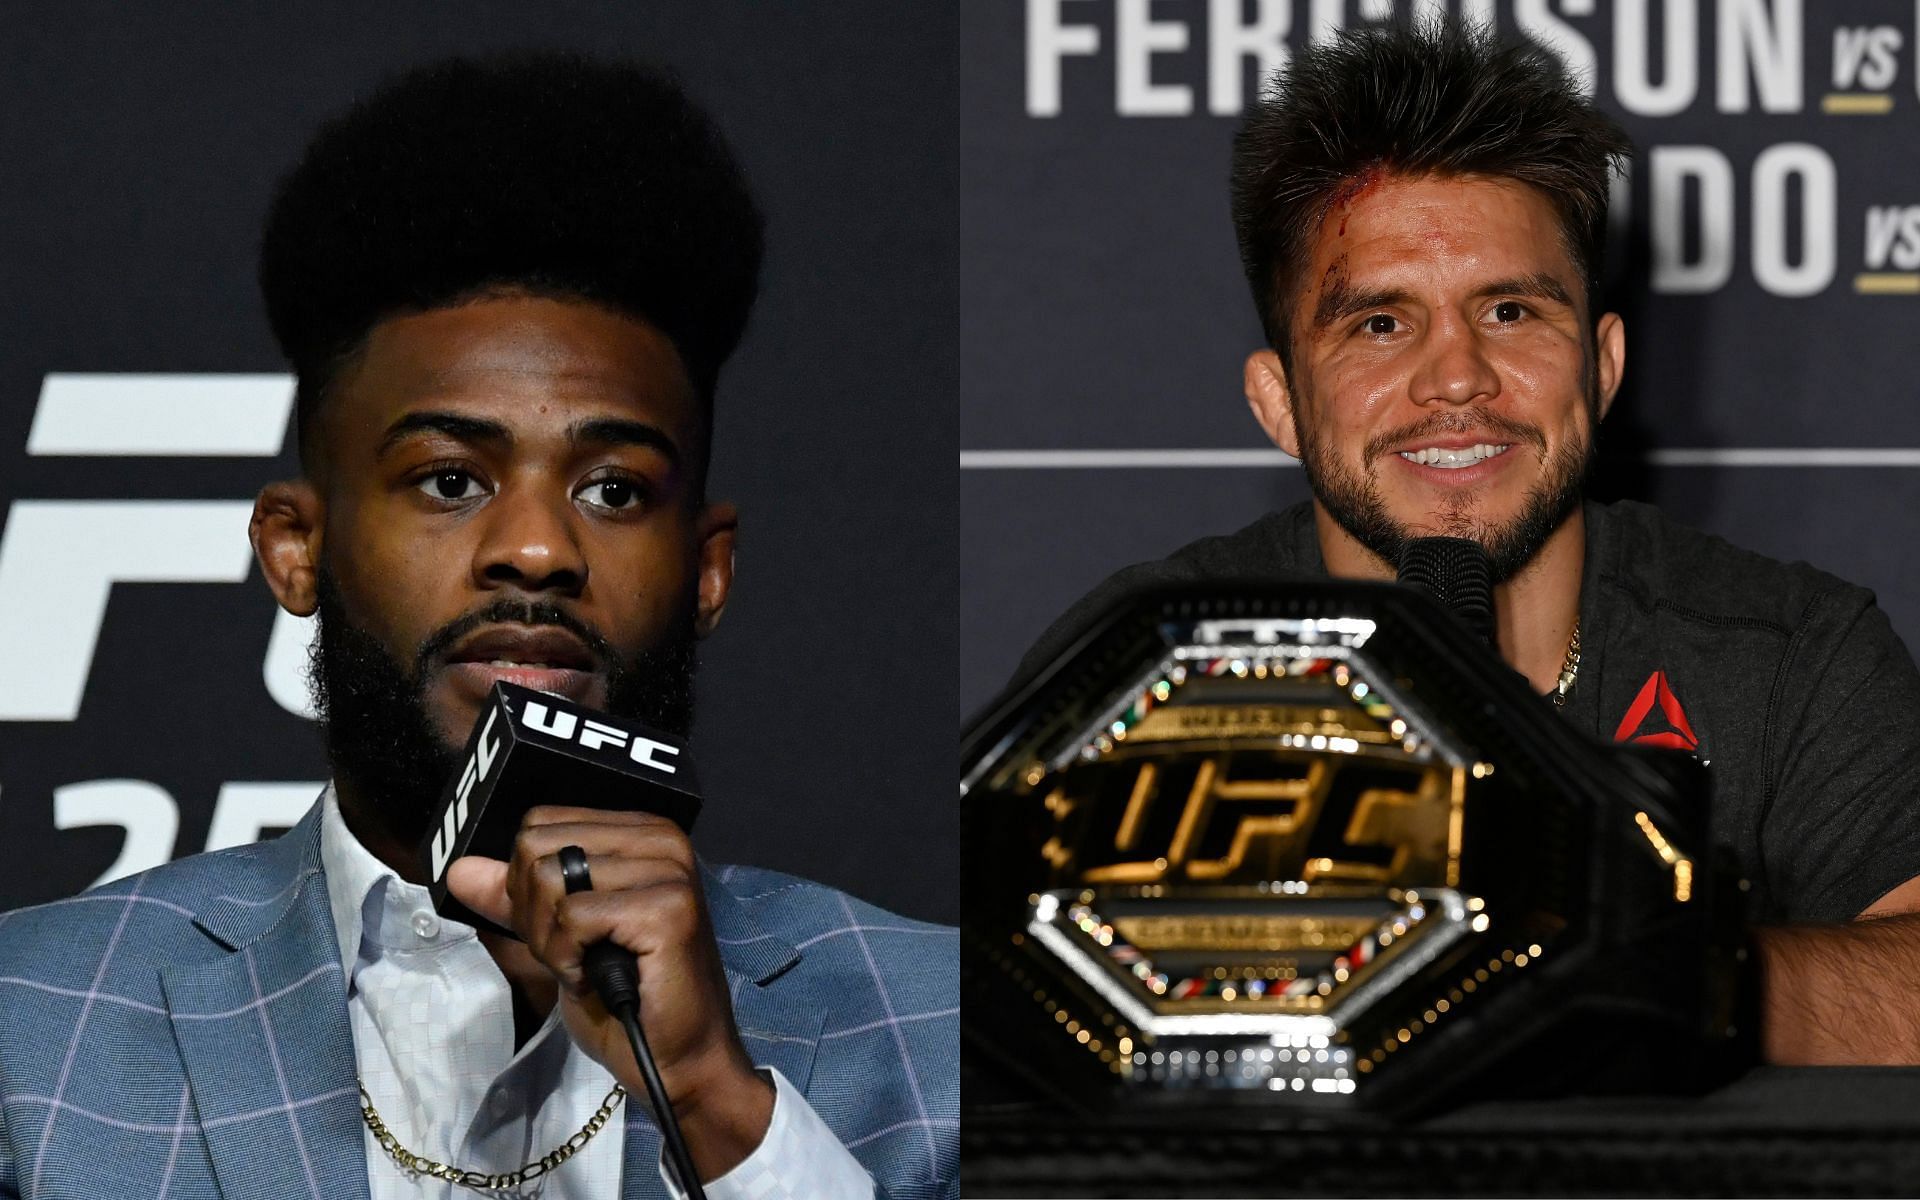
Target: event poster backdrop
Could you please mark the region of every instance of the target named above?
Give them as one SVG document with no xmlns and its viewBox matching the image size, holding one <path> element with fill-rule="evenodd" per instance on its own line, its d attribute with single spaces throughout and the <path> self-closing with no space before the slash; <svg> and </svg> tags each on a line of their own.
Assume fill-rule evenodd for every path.
<svg viewBox="0 0 1920 1200">
<path fill-rule="evenodd" d="M 1241 360 L 1261 339 L 1234 247 L 1226 191 L 1230 139 L 1249 96 L 1297 48 L 1341 28 L 1435 16 L 1475 20 L 1556 52 L 1633 137 L 1638 154 L 1616 190 L 1609 284 L 1628 331 L 1627 382 L 1603 429 L 1597 494 L 1655 501 L 1677 518 L 1779 559 L 1801 559 L 1874 589 L 1910 647 L 1920 645 L 1920 410 L 1920 6 L 1912 0 L 989 0 L 962 7 L 961 408 L 961 712 L 986 702 L 1049 620 L 1114 569 L 1241 526 L 1307 495 L 1301 471 L 1259 434 L 1240 395 Z"/>
<path fill-rule="evenodd" d="M 957 877 L 950 749 L 955 625 L 955 9 L 930 5 L 907 20 L 888 0 L 837 0 L 831 5 L 370 0 L 310 5 L 60 3 L 6 6 L 0 33 L 0 285 L 7 302 L 0 374 L 0 909 L 53 898 L 172 857 L 250 840 L 293 823 L 327 777 L 300 674 L 309 631 L 276 611 L 245 538 L 251 497 L 264 481 L 294 473 L 289 390 L 253 288 L 254 251 L 270 188 L 318 124 L 394 70 L 456 52 L 553 45 L 649 59 L 675 69 L 730 135 L 767 213 L 769 253 L 760 302 L 742 348 L 720 381 L 712 491 L 742 506 L 737 582 L 725 621 L 703 650 L 696 752 L 708 798 L 694 842 L 710 860 L 753 862 L 821 879 L 915 916 L 952 920 Z"/>
</svg>

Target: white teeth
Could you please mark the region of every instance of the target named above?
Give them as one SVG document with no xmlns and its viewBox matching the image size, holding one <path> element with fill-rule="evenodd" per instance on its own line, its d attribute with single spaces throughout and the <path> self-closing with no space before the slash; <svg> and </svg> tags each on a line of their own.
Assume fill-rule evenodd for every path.
<svg viewBox="0 0 1920 1200">
<path fill-rule="evenodd" d="M 489 665 L 494 667 L 516 669 L 545 669 L 549 664 L 541 663 L 526 663 L 500 659 L 490 661 Z"/>
<path fill-rule="evenodd" d="M 1483 444 L 1460 449 L 1429 447 L 1414 451 L 1399 451 L 1401 457 L 1412 463 L 1448 469 L 1456 469 L 1470 466 L 1503 453 L 1510 448 L 1510 444 Z"/>
</svg>

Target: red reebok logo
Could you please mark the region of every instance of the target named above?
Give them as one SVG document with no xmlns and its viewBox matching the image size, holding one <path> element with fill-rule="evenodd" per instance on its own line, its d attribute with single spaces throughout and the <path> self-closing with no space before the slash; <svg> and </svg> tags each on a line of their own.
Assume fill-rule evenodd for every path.
<svg viewBox="0 0 1920 1200">
<path fill-rule="evenodd" d="M 1698 740 L 1669 684 L 1663 671 L 1655 670 L 1643 685 L 1614 734 L 1616 742 L 1629 742 L 1692 752 L 1698 750 Z M 1656 700 L 1664 721 L 1650 720 Z"/>
</svg>

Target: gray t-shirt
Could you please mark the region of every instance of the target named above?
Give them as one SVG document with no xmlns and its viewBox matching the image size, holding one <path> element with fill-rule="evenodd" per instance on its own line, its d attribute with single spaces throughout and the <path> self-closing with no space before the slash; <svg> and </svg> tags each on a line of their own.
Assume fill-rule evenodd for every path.
<svg viewBox="0 0 1920 1200">
<path fill-rule="evenodd" d="M 1753 888 L 1753 917 L 1764 923 L 1849 920 L 1897 885 L 1920 875 L 1920 672 L 1870 592 L 1801 563 L 1783 564 L 1670 521 L 1651 505 L 1623 502 L 1586 505 L 1587 540 L 1581 597 L 1582 665 L 1563 714 L 1579 728 L 1609 741 L 1642 741 L 1689 750 L 1707 763 L 1713 780 L 1715 837 L 1731 848 Z M 1064 649 L 1078 631 L 1134 589 L 1168 582 L 1325 576 L 1310 505 L 1304 503 L 1264 517 L 1237 533 L 1195 541 L 1164 560 L 1128 567 L 1109 578 L 1055 621 L 1022 662 L 1021 678 Z"/>
</svg>

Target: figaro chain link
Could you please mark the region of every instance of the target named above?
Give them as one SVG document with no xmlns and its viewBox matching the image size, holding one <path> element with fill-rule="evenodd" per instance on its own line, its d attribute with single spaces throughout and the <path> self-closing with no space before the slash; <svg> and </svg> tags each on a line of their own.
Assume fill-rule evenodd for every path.
<svg viewBox="0 0 1920 1200">
<path fill-rule="evenodd" d="M 628 1093 L 622 1085 L 615 1085 L 597 1110 L 579 1130 L 558 1147 L 515 1171 L 502 1174 L 488 1174 L 451 1166 L 415 1154 L 403 1147 L 379 1115 L 362 1081 L 358 1081 L 364 1120 L 377 1141 L 395 1163 L 407 1172 L 425 1175 L 475 1190 L 488 1191 L 512 1190 L 553 1171 L 573 1157 L 607 1124 Z"/>
</svg>

